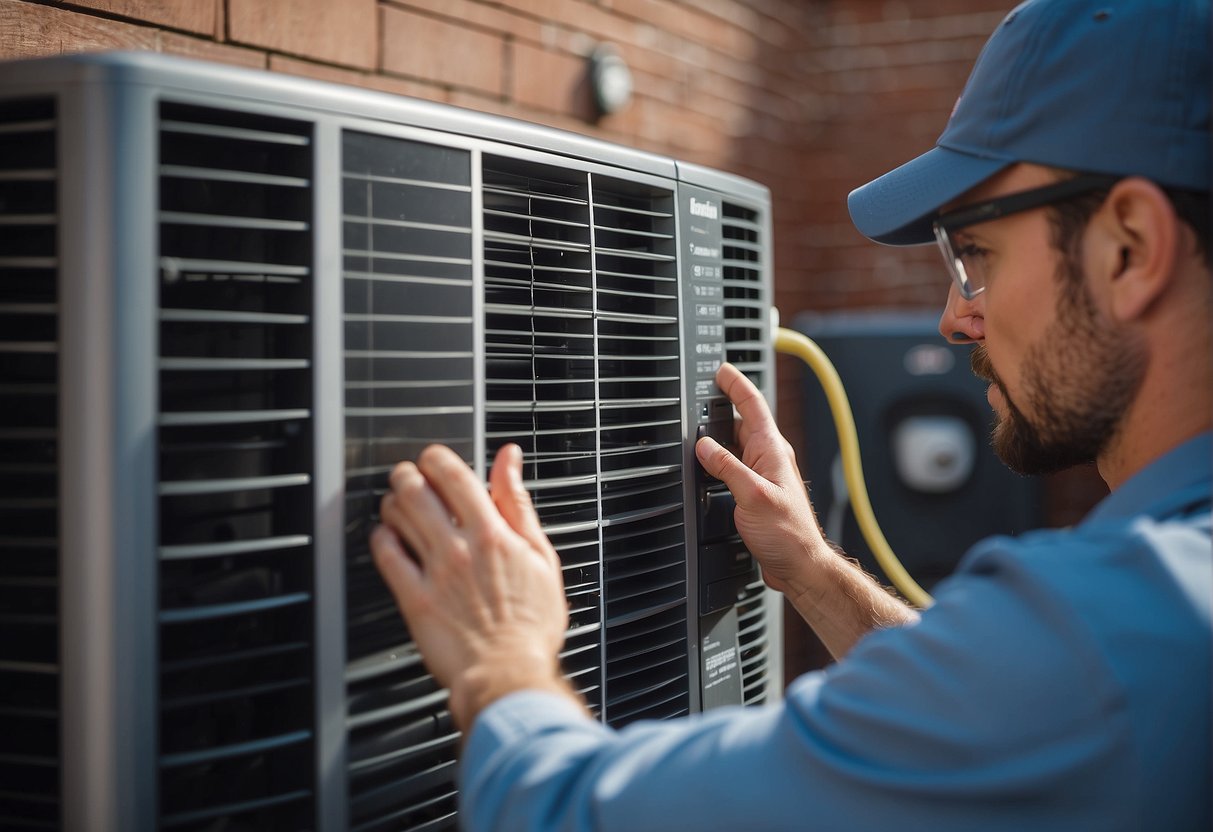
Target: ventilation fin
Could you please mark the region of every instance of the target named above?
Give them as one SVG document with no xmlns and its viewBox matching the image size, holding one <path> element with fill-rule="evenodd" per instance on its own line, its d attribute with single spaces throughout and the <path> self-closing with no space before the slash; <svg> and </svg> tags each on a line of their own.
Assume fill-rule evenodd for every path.
<svg viewBox="0 0 1213 832">
<path fill-rule="evenodd" d="M 678 333 L 678 301 L 673 194 L 667 190 L 604 177 L 594 177 L 595 262 L 597 275 L 603 534 L 606 616 L 606 719 L 616 728 L 638 718 L 668 718 L 689 712 L 686 628 L 686 550 L 682 490 L 681 357 Z"/>
<path fill-rule="evenodd" d="M 761 228 L 758 211 L 726 202 L 723 207 L 722 236 L 725 330 L 727 360 L 737 366 L 762 390 L 765 382 L 761 372 L 766 330 L 769 326 L 765 313 L 770 301 L 763 296 Z"/>
<path fill-rule="evenodd" d="M 758 211 L 725 201 L 722 218 L 725 337 L 726 360 L 735 365 L 761 389 L 768 380 L 763 377 L 764 345 L 769 343 L 767 311 L 769 304 L 762 278 L 764 263 L 761 219 Z M 769 662 L 767 626 L 764 605 L 764 584 L 759 580 L 747 585 L 737 607 L 739 615 L 739 642 L 744 704 L 757 704 L 766 701 Z"/>
<path fill-rule="evenodd" d="M 313 816 L 313 766 L 299 764 L 313 756 L 313 609 L 311 377 L 311 144 L 308 126 L 289 121 L 174 104 L 162 104 L 160 127 L 160 405 L 159 409 L 160 585 L 160 823 L 163 828 L 304 828 Z"/>
<path fill-rule="evenodd" d="M 525 480 L 542 523 L 561 557 L 571 625 L 562 659 L 563 668 L 594 713 L 602 712 L 601 592 L 601 549 L 598 507 L 598 434 L 589 184 L 585 173 L 495 157 L 485 157 L 483 173 L 486 355 L 486 436 L 490 460 L 500 446 L 513 441 L 523 449 Z"/>
<path fill-rule="evenodd" d="M 687 711 L 685 538 L 681 504 L 681 412 L 673 204 L 669 190 L 491 156 L 484 168 L 487 434 L 490 454 L 507 441 L 523 447 L 527 480 L 542 521 L 561 557 L 572 618 L 563 667 L 594 711 L 613 725 L 637 716 L 664 716 Z M 668 660 L 636 662 L 635 655 L 657 645 L 667 648 Z"/>
</svg>

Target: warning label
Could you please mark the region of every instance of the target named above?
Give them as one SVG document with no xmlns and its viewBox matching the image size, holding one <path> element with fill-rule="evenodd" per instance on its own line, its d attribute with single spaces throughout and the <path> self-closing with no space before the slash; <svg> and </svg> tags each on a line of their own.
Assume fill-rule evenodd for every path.
<svg viewBox="0 0 1213 832">
<path fill-rule="evenodd" d="M 738 626 L 738 616 L 735 608 L 731 607 L 726 610 L 701 618 L 701 686 L 704 709 L 730 704 L 739 704 L 742 700 L 742 688 L 737 638 Z"/>
</svg>

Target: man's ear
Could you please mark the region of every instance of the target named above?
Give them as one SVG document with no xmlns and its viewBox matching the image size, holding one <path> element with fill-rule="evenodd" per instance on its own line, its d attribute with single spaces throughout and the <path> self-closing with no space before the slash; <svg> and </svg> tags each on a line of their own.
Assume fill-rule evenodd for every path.
<svg viewBox="0 0 1213 832">
<path fill-rule="evenodd" d="M 1180 241 L 1179 220 L 1168 197 L 1155 183 L 1140 177 L 1132 177 L 1115 184 L 1098 214 L 1100 229 L 1099 244 L 1102 251 L 1097 263 L 1105 273 L 1108 308 L 1116 321 L 1125 322 L 1139 319 L 1170 286 L 1178 254 L 1177 247 Z"/>
</svg>

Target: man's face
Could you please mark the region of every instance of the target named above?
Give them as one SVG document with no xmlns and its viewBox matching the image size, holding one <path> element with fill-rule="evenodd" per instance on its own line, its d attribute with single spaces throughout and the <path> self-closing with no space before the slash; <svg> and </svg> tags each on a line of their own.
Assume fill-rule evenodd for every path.
<svg viewBox="0 0 1213 832">
<path fill-rule="evenodd" d="M 1085 281 L 1081 253 L 1069 258 L 1052 246 L 1052 229 L 1045 208 L 966 229 L 972 243 L 988 250 L 989 281 L 985 292 L 972 301 L 950 302 L 940 329 L 950 335 L 955 325 L 953 311 L 961 307 L 982 319 L 984 337 L 970 356 L 974 374 L 991 383 L 987 396 L 997 418 L 992 437 L 993 449 L 1007 466 L 1023 475 L 1048 473 L 1094 460 L 1107 448 L 1140 385 L 1145 369 L 1145 352 L 1139 342 L 1100 311 Z M 1039 169 L 1024 171 L 1018 168 L 991 181 L 980 200 L 1041 185 Z"/>
<path fill-rule="evenodd" d="M 1144 367 L 1142 351 L 1106 320 L 1101 321 L 1085 285 L 1079 285 L 1071 298 L 1058 287 L 1059 311 L 1037 343 L 1027 349 L 1019 367 L 1020 389 L 1013 397 L 999 376 L 984 345 L 975 346 L 970 358 L 974 374 L 993 384 L 989 397 L 997 415 L 991 441 L 996 454 L 1010 469 L 1025 475 L 1043 474 L 1094 461 L 1107 446 L 1138 389 Z M 1082 279 L 1078 274 L 1058 276 L 1059 280 Z"/>
</svg>

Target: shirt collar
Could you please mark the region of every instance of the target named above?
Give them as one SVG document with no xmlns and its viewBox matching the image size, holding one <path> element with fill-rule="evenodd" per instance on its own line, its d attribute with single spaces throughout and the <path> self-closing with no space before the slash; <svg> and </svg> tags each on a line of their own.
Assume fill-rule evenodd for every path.
<svg viewBox="0 0 1213 832">
<path fill-rule="evenodd" d="M 1205 432 L 1167 452 L 1125 482 L 1122 486 L 1102 500 L 1089 514 L 1082 524 L 1125 518 L 1140 514 L 1159 515 L 1170 513 L 1202 498 L 1209 502 L 1211 471 L 1213 467 L 1213 432 Z"/>
</svg>

